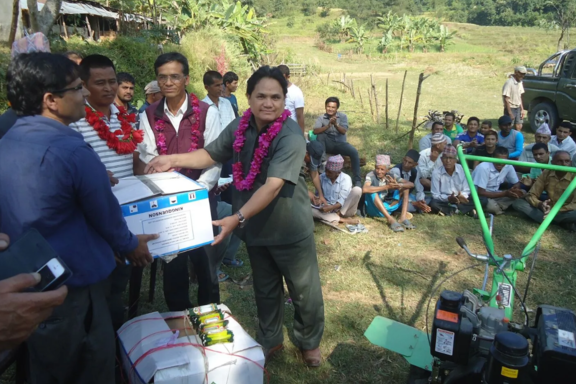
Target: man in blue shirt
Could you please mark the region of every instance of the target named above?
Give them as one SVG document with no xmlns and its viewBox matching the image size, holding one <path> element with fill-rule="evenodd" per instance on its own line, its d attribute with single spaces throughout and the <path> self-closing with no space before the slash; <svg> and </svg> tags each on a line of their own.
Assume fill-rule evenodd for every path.
<svg viewBox="0 0 576 384">
<path fill-rule="evenodd" d="M 524 139 L 523 134 L 519 131 L 512 129 L 512 120 L 510 116 L 504 115 L 499 118 L 498 123 L 500 130 L 498 134 L 498 145 L 508 149 L 510 159 L 517 160 L 521 154 L 523 150 L 524 144 Z"/>
<path fill-rule="evenodd" d="M 117 200 L 112 193 L 107 172 L 99 157 L 78 132 L 67 126 L 85 116 L 84 102 L 89 93 L 82 86 L 77 65 L 63 56 L 46 53 L 33 53 L 18 55 L 10 64 L 7 75 L 7 95 L 13 109 L 20 118 L 0 142 L 0 230 L 16 240 L 32 227 L 38 230 L 74 273 L 67 283 L 69 291 L 66 301 L 27 339 L 31 383 L 114 383 L 114 335 L 105 296 L 108 285 L 107 279 L 116 265 L 115 254 L 128 258 L 134 265 L 144 266 L 153 261 L 146 243 L 157 235 L 133 235 L 128 229 Z"/>
<path fill-rule="evenodd" d="M 473 150 L 484 143 L 484 136 L 478 132 L 480 125 L 480 120 L 476 117 L 469 117 L 467 124 L 467 130 L 463 133 L 459 134 L 454 141 L 453 146 L 457 147 L 460 142 L 461 142 L 467 153 L 472 153 Z"/>
</svg>

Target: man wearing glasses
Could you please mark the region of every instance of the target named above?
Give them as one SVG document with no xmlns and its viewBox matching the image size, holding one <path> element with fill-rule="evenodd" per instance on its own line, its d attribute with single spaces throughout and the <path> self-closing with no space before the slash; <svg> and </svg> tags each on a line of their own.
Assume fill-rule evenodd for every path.
<svg viewBox="0 0 576 384">
<path fill-rule="evenodd" d="M 431 190 L 433 198 L 430 203 L 430 207 L 433 213 L 437 213 L 443 216 L 450 216 L 455 213 L 467 214 L 471 216 L 475 216 L 474 205 L 470 198 L 470 189 L 465 177 L 463 169 L 461 165 L 457 163 L 457 152 L 455 146 L 449 145 L 444 148 L 441 159 L 443 166 L 434 170 L 431 179 Z M 486 198 L 481 198 L 482 205 L 485 206 L 486 202 Z"/>
<path fill-rule="evenodd" d="M 209 106 L 195 95 L 186 91 L 186 87 L 189 83 L 189 65 L 187 60 L 182 54 L 173 52 L 160 55 L 156 60 L 154 66 L 158 84 L 164 97 L 151 105 L 140 115 L 140 128 L 144 133 L 145 150 L 141 155 L 142 162 L 149 163 L 155 156 L 191 152 L 205 147 L 212 139 L 206 129 L 206 117 Z M 189 294 L 188 258 L 193 262 L 198 279 L 198 305 L 220 302 L 219 289 L 216 271 L 210 264 L 204 248 L 199 248 L 179 255 L 173 260 L 166 264 L 164 271 L 164 294 L 169 311 L 180 311 L 193 307 Z M 184 175 L 197 181 L 210 191 L 216 185 L 220 175 L 220 163 L 203 170 L 187 169 L 176 170 Z M 215 200 L 211 199 L 212 216 L 216 218 Z"/>
</svg>

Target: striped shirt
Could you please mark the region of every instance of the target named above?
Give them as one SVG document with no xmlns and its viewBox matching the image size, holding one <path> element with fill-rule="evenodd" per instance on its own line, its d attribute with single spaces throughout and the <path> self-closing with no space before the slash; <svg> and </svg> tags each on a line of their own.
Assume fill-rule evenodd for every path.
<svg viewBox="0 0 576 384">
<path fill-rule="evenodd" d="M 86 143 L 87 143 L 93 148 L 108 171 L 113 172 L 115 178 L 120 178 L 133 176 L 133 154 L 120 155 L 108 147 L 106 142 L 99 137 L 98 134 L 85 118 L 74 123 L 70 124 L 71 128 L 82 134 Z M 111 116 L 110 121 L 104 116 L 104 120 L 112 132 L 122 128 L 117 116 L 119 112 L 118 108 L 113 104 L 111 106 Z M 140 151 L 137 147 L 136 151 Z"/>
</svg>

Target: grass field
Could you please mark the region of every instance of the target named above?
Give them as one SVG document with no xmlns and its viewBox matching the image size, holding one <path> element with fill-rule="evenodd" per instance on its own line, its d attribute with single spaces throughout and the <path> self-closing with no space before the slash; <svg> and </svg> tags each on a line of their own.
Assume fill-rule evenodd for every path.
<svg viewBox="0 0 576 384">
<path fill-rule="evenodd" d="M 348 114 L 351 124 L 349 140 L 369 162 L 363 172 L 371 170 L 374 154 L 389 153 L 395 162 L 400 161 L 407 147 L 406 133 L 411 126 L 418 74 L 422 72 L 431 76 L 424 82 L 418 116 L 422 117 L 429 109 L 444 110 L 456 109 L 467 117 L 475 115 L 482 119 L 496 120 L 502 112 L 500 93 L 502 84 L 515 65 L 524 64 L 535 66 L 555 51 L 556 35 L 532 28 L 481 27 L 467 24 L 451 24 L 449 28 L 458 30 L 458 37 L 445 53 L 393 53 L 386 55 L 348 55 L 350 48 L 340 44 L 342 51 L 324 52 L 315 47 L 314 27 L 325 19 L 298 17 L 293 28 L 286 28 L 287 20 L 279 19 L 272 28 L 278 47 L 292 62 L 308 64 L 312 74 L 292 80 L 303 89 L 306 99 L 306 124 L 311 127 L 316 117 L 323 112 L 325 98 L 335 95 L 342 99 L 341 110 Z M 464 236 L 473 250 L 482 251 L 479 222 L 467 217 L 444 217 L 416 215 L 413 220 L 417 230 L 399 234 L 392 233 L 382 220 L 362 219 L 370 233 L 350 236 L 317 223 L 315 232 L 319 265 L 325 303 L 326 327 L 321 347 L 325 362 L 318 370 L 305 368 L 295 347 L 290 343 L 293 307 L 285 305 L 285 352 L 267 366 L 273 384 L 327 383 L 376 383 L 399 384 L 404 382 L 408 366 L 402 357 L 371 345 L 362 335 L 375 316 L 384 316 L 424 329 L 426 308 L 433 287 L 451 273 L 473 263 L 458 247 L 454 240 L 456 236 Z M 542 303 L 576 309 L 576 265 L 573 254 L 576 241 L 573 235 L 553 226 L 544 236 L 527 303 L 531 309 Z M 537 226 L 511 213 L 497 218 L 495 225 L 495 241 L 497 254 L 510 253 L 517 257 Z M 222 298 L 248 332 L 255 334 L 257 321 L 252 289 L 228 282 L 221 284 Z M 484 268 L 480 266 L 448 281 L 443 288 L 459 291 L 481 286 Z M 381 115 L 380 123 L 372 122 L 366 98 L 371 73 L 377 85 Z M 326 80 L 340 80 L 343 74 L 352 79 L 364 98 L 364 103 L 339 89 L 337 84 Z M 159 277 L 155 303 L 142 303 L 140 313 L 166 310 L 162 295 L 162 285 Z M 249 260 L 243 246 L 238 255 L 245 263 L 245 268 L 224 270 L 237 280 L 250 273 Z M 405 69 L 408 73 L 398 135 L 393 131 L 399 104 L 401 84 Z M 384 127 L 385 79 L 389 79 L 389 101 L 390 129 Z M 520 273 L 518 286 L 523 293 L 528 273 Z M 532 134 L 527 130 L 527 141 L 533 141 Z M 142 295 L 147 295 L 147 284 L 143 285 Z M 426 133 L 418 131 L 417 139 Z M 440 291 L 432 298 L 433 304 Z"/>
</svg>

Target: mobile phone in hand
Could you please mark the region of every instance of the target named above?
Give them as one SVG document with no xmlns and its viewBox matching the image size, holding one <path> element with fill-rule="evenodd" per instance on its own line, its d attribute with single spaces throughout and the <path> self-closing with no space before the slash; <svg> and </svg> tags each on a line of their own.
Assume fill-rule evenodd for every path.
<svg viewBox="0 0 576 384">
<path fill-rule="evenodd" d="M 40 282 L 33 288 L 37 291 L 42 292 L 48 290 L 55 289 L 54 284 L 65 274 L 66 270 L 64 266 L 60 263 L 58 259 L 52 258 L 41 268 L 37 272 L 41 278 Z"/>
</svg>

